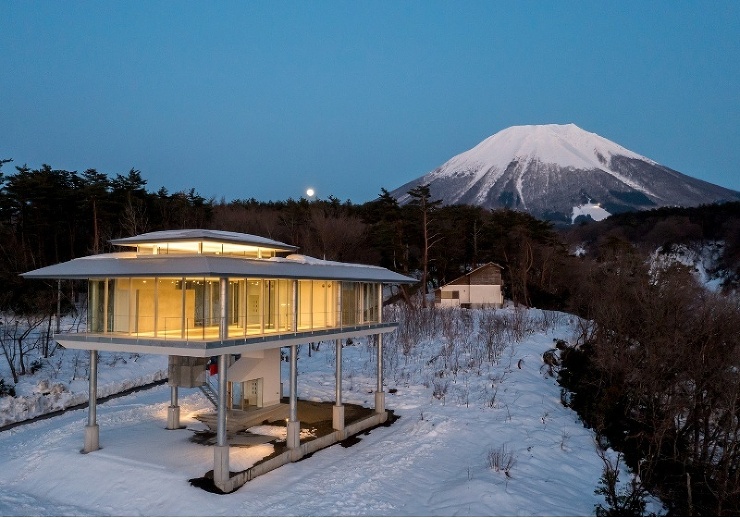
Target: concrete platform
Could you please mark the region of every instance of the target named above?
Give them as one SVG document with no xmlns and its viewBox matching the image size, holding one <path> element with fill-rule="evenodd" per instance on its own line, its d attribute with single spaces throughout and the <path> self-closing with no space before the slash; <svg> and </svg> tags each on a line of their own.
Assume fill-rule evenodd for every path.
<svg viewBox="0 0 740 518">
<path fill-rule="evenodd" d="M 233 422 L 227 421 L 227 440 L 230 446 L 249 446 L 255 444 L 273 443 L 274 447 L 273 453 L 265 457 L 250 468 L 236 473 L 232 472 L 229 477 L 217 480 L 213 470 L 200 479 L 190 479 L 191 484 L 221 493 L 228 493 L 235 490 L 250 480 L 290 462 L 295 462 L 314 452 L 342 441 L 363 431 L 385 423 L 394 412 L 379 412 L 374 409 L 351 404 L 344 404 L 345 424 L 341 430 L 334 429 L 334 402 L 319 402 L 299 400 L 297 411 L 301 430 L 310 429 L 310 434 L 302 434 L 297 445 L 291 447 L 283 440 L 272 437 L 245 432 L 243 426 L 250 427 L 262 424 L 287 427 L 288 422 L 289 404 L 282 403 L 259 413 L 252 411 L 236 411 Z M 215 444 L 216 425 L 216 414 L 212 413 L 196 417 L 208 426 L 209 430 L 202 431 L 195 430 L 194 441 L 203 444 Z M 258 420 L 267 415 L 273 415 L 274 420 L 264 419 Z M 392 417 L 389 423 L 394 421 L 396 417 Z"/>
</svg>

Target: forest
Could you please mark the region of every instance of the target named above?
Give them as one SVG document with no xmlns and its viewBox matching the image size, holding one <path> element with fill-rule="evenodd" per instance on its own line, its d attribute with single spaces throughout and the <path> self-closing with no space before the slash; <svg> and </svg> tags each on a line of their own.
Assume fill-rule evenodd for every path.
<svg viewBox="0 0 740 518">
<path fill-rule="evenodd" d="M 428 292 L 481 264 L 492 261 L 503 267 L 505 297 L 515 304 L 568 312 L 579 317 L 579 336 L 558 343 L 563 403 L 575 409 L 602 441 L 624 452 L 626 461 L 640 476 L 638 491 L 649 490 L 666 501 L 672 514 L 740 514 L 740 297 L 740 203 L 617 214 L 601 222 L 585 221 L 562 229 L 518 211 L 488 210 L 470 206 L 443 206 L 423 185 L 411 191 L 412 202 L 402 206 L 382 187 L 374 200 L 360 205 L 334 198 L 275 201 L 206 199 L 193 190 L 171 193 L 164 187 L 152 192 L 140 171 L 109 175 L 91 168 L 81 173 L 44 166 L 35 170 L 0 159 L 0 303 L 3 353 L 17 379 L 33 366 L 23 359 L 29 352 L 22 335 L 32 325 L 50 330 L 57 305 L 57 282 L 25 281 L 18 274 L 40 267 L 86 255 L 114 251 L 109 240 L 162 229 L 209 228 L 260 235 L 299 246 L 302 254 L 324 259 L 379 265 L 418 278 L 420 283 L 401 293 L 402 304 L 426 305 L 418 292 Z M 656 270 L 649 257 L 657 251 L 668 254 L 684 246 L 696 251 L 715 250 L 711 274 L 723 279 L 721 290 L 712 293 L 699 283 L 691 268 L 677 263 Z M 76 293 L 85 291 L 84 284 L 62 283 L 62 311 L 73 311 Z M 47 331 L 44 354 L 51 354 Z"/>
</svg>

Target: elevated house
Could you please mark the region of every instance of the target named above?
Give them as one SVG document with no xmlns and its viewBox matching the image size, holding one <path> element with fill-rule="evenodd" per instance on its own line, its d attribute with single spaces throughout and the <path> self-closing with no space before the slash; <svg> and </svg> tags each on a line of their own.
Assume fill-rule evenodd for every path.
<svg viewBox="0 0 740 518">
<path fill-rule="evenodd" d="M 88 281 L 87 331 L 54 336 L 64 348 L 90 350 L 90 402 L 83 452 L 91 452 L 99 449 L 99 428 L 96 421 L 97 355 L 98 350 L 168 355 L 171 392 L 167 429 L 180 429 L 179 387 L 197 387 L 205 382 L 207 361 L 216 357 L 218 368 L 216 445 L 214 449 L 214 483 L 222 490 L 231 491 L 251 478 L 282 463 L 296 460 L 325 444 L 301 444 L 297 408 L 297 345 L 333 339 L 336 347 L 336 395 L 333 416 L 334 436 L 327 441 L 335 441 L 386 420 L 382 373 L 382 335 L 396 328 L 397 323 L 382 321 L 382 284 L 415 281 L 384 268 L 319 260 L 296 254 L 296 247 L 258 236 L 222 231 L 198 229 L 154 232 L 110 241 L 128 251 L 89 256 L 23 273 L 27 279 L 83 279 Z M 267 408 L 281 403 L 280 359 L 283 346 L 289 348 L 290 366 L 287 453 L 256 470 L 230 475 L 226 422 L 229 409 Z M 350 428 L 345 426 L 341 389 L 341 339 L 374 336 L 377 349 L 377 385 L 374 416 Z"/>
<path fill-rule="evenodd" d="M 466 308 L 503 307 L 503 294 L 502 267 L 494 263 L 487 263 L 435 290 L 435 305 L 439 307 L 459 307 Z"/>
</svg>

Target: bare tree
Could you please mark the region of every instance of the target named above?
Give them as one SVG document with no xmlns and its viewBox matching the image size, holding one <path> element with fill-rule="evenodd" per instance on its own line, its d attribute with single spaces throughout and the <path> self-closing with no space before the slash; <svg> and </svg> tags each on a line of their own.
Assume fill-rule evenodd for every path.
<svg viewBox="0 0 740 518">
<path fill-rule="evenodd" d="M 10 313 L 4 316 L 0 325 L 0 347 L 11 371 L 14 383 L 18 383 L 19 376 L 27 374 L 26 358 L 27 354 L 39 346 L 40 335 L 36 332 L 45 319 L 44 315 L 18 315 Z"/>
<path fill-rule="evenodd" d="M 408 192 L 412 199 L 410 205 L 417 207 L 421 215 L 421 227 L 423 240 L 422 253 L 422 270 L 421 285 L 423 298 L 422 299 L 422 307 L 426 307 L 426 296 L 428 292 L 428 286 L 427 286 L 429 266 L 429 257 L 430 251 L 440 240 L 440 236 L 432 231 L 433 223 L 432 213 L 442 204 L 441 200 L 431 200 L 431 196 L 429 184 L 417 186 Z"/>
</svg>

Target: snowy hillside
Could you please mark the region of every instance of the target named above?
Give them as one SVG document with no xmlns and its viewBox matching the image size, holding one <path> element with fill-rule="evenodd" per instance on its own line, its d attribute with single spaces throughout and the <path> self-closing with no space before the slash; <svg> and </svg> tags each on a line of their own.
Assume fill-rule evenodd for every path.
<svg viewBox="0 0 740 518">
<path fill-rule="evenodd" d="M 542 359 L 542 353 L 553 347 L 553 338 L 572 339 L 574 318 L 563 314 L 510 308 L 496 311 L 420 311 L 394 315 L 406 325 L 387 339 L 384 354 L 387 405 L 400 417 L 392 426 L 373 429 L 349 449 L 337 444 L 295 464 L 287 465 L 251 481 L 231 495 L 215 495 L 189 485 L 188 479 L 201 476 L 212 467 L 213 449 L 192 442 L 192 430 L 165 431 L 169 389 L 162 386 L 107 402 L 97 407 L 102 449 L 86 455 L 80 454 L 87 411 L 78 409 L 50 419 L 0 432 L 0 515 L 400 515 L 592 515 L 602 498 L 594 494 L 603 466 L 590 431 L 582 427 L 575 413 L 561 405 L 559 388 Z M 334 393 L 334 348 L 324 344 L 309 357 L 305 345 L 299 353 L 299 398 L 331 401 Z M 372 405 L 374 381 L 374 350 L 362 341 L 343 350 L 345 402 Z M 208 409 L 209 403 L 197 390 L 182 390 L 181 399 L 184 425 L 198 427 L 193 414 Z M 231 448 L 234 468 L 245 469 L 273 447 L 269 445 Z M 162 363 L 141 361 L 142 370 L 158 371 Z M 128 362 L 121 371 L 125 377 L 131 375 Z M 654 502 L 648 511 L 661 510 Z"/>
<path fill-rule="evenodd" d="M 724 242 L 707 242 L 705 243 L 697 243 L 674 245 L 666 249 L 660 248 L 651 253 L 649 261 L 651 274 L 664 270 L 674 264 L 680 264 L 690 268 L 697 281 L 711 291 L 719 292 L 725 280 L 726 272 L 718 271 L 717 264 L 724 247 Z"/>
<path fill-rule="evenodd" d="M 471 149 L 454 157 L 433 171 L 398 188 L 390 193 L 402 203 L 409 201 L 407 192 L 418 185 L 429 184 L 432 196 L 443 200 L 445 204 L 467 204 L 493 208 L 507 207 L 520 209 L 539 217 L 567 222 L 581 214 L 599 217 L 623 211 L 675 205 L 686 206 L 740 199 L 740 193 L 686 176 L 593 133 L 585 131 L 573 124 L 561 125 L 550 124 L 511 127 L 492 135 Z M 584 212 L 582 207 L 595 204 L 602 208 L 603 212 Z"/>
</svg>

